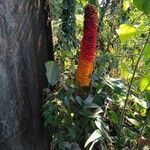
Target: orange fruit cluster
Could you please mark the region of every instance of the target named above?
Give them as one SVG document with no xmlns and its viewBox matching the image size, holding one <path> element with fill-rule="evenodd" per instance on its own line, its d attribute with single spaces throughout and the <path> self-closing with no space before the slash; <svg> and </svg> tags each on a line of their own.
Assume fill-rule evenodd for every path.
<svg viewBox="0 0 150 150">
<path fill-rule="evenodd" d="M 76 73 L 76 82 L 79 86 L 84 87 L 82 86 L 87 86 L 89 85 L 91 81 L 90 77 L 93 71 L 93 68 L 96 51 L 96 45 L 97 27 L 97 14 L 95 6 L 88 4 L 85 8 L 84 22 L 83 33 L 83 37 L 81 43 L 80 53 L 79 56 L 78 65 Z"/>
</svg>

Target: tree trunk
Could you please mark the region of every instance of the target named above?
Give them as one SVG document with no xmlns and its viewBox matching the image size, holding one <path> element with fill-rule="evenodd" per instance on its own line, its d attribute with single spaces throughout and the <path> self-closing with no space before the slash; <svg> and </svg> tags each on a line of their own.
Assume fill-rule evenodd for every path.
<svg viewBox="0 0 150 150">
<path fill-rule="evenodd" d="M 46 85 L 46 81 L 44 63 L 46 61 L 47 51 L 45 42 L 46 40 L 44 25 L 43 8 L 41 8 L 38 0 L 0 0 L 0 150 L 48 150 L 48 142 L 47 133 L 43 126 L 43 122 L 41 114 L 43 101 L 42 94 L 42 90 Z"/>
</svg>

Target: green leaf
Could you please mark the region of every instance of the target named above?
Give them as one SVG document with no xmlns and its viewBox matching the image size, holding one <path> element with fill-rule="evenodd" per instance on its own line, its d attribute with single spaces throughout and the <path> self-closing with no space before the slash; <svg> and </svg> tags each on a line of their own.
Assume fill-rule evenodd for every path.
<svg viewBox="0 0 150 150">
<path fill-rule="evenodd" d="M 118 27 L 120 28 L 116 30 L 117 34 L 118 34 L 121 41 L 121 42 L 125 42 L 126 41 L 130 38 L 132 37 L 137 33 L 139 32 L 137 30 L 134 26 L 126 24 L 122 24 Z"/>
<path fill-rule="evenodd" d="M 144 51 L 144 55 L 143 53 L 144 57 L 144 60 L 145 62 L 150 59 L 150 44 L 148 43 L 145 48 Z"/>
<path fill-rule="evenodd" d="M 150 14 L 150 0 L 144 0 L 144 4 L 143 5 L 145 14 Z"/>
<path fill-rule="evenodd" d="M 132 75 L 129 71 L 129 69 L 127 65 L 123 62 L 122 61 L 120 65 L 121 77 L 126 80 L 127 80 L 131 78 L 132 76 Z"/>
<path fill-rule="evenodd" d="M 150 0 L 133 0 L 133 4 L 141 11 L 142 11 L 146 14 L 150 14 Z"/>
<path fill-rule="evenodd" d="M 59 68 L 57 64 L 53 61 L 49 61 L 45 63 L 46 69 L 46 74 L 49 84 L 53 85 L 58 81 L 59 75 Z"/>
<path fill-rule="evenodd" d="M 92 142 L 101 137 L 102 137 L 101 131 L 98 129 L 94 131 L 90 136 L 86 142 L 84 146 L 85 147 L 87 147 L 88 144 Z"/>
<path fill-rule="evenodd" d="M 133 4 L 140 10 L 143 11 L 143 5 L 144 1 L 142 0 L 133 0 Z"/>
<path fill-rule="evenodd" d="M 98 0 L 88 0 L 89 3 L 96 6 L 97 7 L 98 7 L 98 3 L 99 5 Z"/>
<path fill-rule="evenodd" d="M 84 7 L 87 3 L 87 0 L 77 0 L 78 5 L 79 4 L 82 4 Z"/>
<path fill-rule="evenodd" d="M 130 6 L 130 4 L 128 0 L 124 0 L 123 3 L 123 10 L 126 11 L 127 11 L 127 10 Z"/>
<path fill-rule="evenodd" d="M 127 141 L 128 139 L 131 140 L 137 139 L 138 134 L 135 132 L 134 132 L 128 128 L 126 127 L 123 128 L 123 133 Z"/>
<path fill-rule="evenodd" d="M 125 63 L 121 62 L 120 66 L 121 72 L 121 77 L 125 79 L 129 79 L 128 78 L 129 73 L 128 68 Z"/>
<path fill-rule="evenodd" d="M 139 82 L 139 87 L 141 91 L 150 90 L 150 72 L 141 77 L 140 81 Z"/>
<path fill-rule="evenodd" d="M 117 113 L 114 111 L 110 110 L 109 113 L 111 117 L 111 120 L 116 124 L 118 124 L 118 120 L 119 120 Z"/>
</svg>

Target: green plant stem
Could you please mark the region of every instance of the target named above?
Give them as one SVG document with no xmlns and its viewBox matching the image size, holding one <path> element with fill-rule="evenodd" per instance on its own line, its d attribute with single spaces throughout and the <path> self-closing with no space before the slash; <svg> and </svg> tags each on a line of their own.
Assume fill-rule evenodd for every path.
<svg viewBox="0 0 150 150">
<path fill-rule="evenodd" d="M 126 111 L 126 108 L 128 101 L 130 93 L 130 92 L 133 82 L 137 68 L 141 59 L 145 48 L 147 43 L 148 43 L 148 42 L 150 35 L 150 30 L 149 32 L 145 42 L 144 46 L 142 50 L 135 66 L 133 74 L 131 80 L 129 84 L 129 86 L 126 97 L 123 109 L 121 115 L 119 123 L 119 131 L 118 138 L 119 150 L 121 147 L 121 135 L 123 127 L 124 120 Z"/>
</svg>

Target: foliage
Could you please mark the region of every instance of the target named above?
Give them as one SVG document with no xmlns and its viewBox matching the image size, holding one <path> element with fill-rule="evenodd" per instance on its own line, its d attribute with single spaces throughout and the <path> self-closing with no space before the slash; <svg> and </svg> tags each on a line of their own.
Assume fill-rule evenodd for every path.
<svg viewBox="0 0 150 150">
<path fill-rule="evenodd" d="M 66 142 L 79 144 L 82 149 L 118 149 L 118 150 L 127 148 L 130 149 L 149 149 L 150 143 L 149 139 L 150 137 L 150 111 L 149 107 L 150 103 L 150 41 L 149 37 L 150 33 L 150 28 L 149 11 L 150 5 L 149 0 L 124 0 L 123 3 L 121 0 L 117 1 L 102 1 L 98 6 L 99 18 L 97 44 L 97 52 L 95 64 L 90 86 L 79 88 L 74 82 L 75 72 L 77 65 L 77 49 L 71 46 L 69 52 L 68 49 L 56 50 L 55 53 L 56 61 L 59 66 L 59 70 L 47 69 L 47 72 L 54 72 L 47 75 L 48 79 L 59 74 L 59 78 L 55 78 L 54 82 L 48 82 L 51 84 L 55 84 L 54 92 L 49 89 L 45 89 L 46 102 L 43 107 L 43 115 L 45 119 L 45 126 L 49 126 L 52 132 L 53 141 L 55 149 L 66 149 L 67 145 Z M 76 37 L 81 39 L 82 31 L 82 11 L 76 11 Z M 86 2 L 82 1 L 77 1 L 76 9 L 78 10 L 84 6 Z M 60 22 L 54 20 L 53 29 L 56 28 L 58 32 Z M 57 40 L 57 36 L 54 36 L 57 46 L 60 46 Z"/>
<path fill-rule="evenodd" d="M 62 19 L 61 24 L 61 28 L 58 38 L 59 38 L 58 43 L 59 41 L 60 48 L 67 49 L 71 49 L 71 47 L 76 47 L 78 43 L 77 44 L 75 33 L 75 26 L 76 28 L 75 19 L 75 7 L 76 5 L 75 0 L 63 0 L 62 2 L 62 6 L 61 21 Z"/>
<path fill-rule="evenodd" d="M 61 6 L 62 4 L 62 0 L 52 0 L 54 1 L 50 1 L 51 5 L 51 11 L 53 19 L 58 20 L 59 20 L 62 10 Z"/>
</svg>

